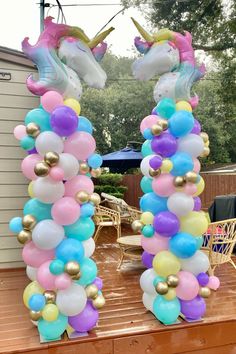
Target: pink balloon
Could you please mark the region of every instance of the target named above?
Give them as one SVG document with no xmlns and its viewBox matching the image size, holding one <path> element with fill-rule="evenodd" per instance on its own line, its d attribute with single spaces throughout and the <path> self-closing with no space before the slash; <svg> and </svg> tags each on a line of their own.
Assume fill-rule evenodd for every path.
<svg viewBox="0 0 236 354">
<path fill-rule="evenodd" d="M 158 122 L 158 116 L 154 115 L 149 115 L 147 116 L 141 121 L 140 128 L 141 133 L 143 133 L 145 129 L 150 128 L 155 124 Z"/>
<path fill-rule="evenodd" d="M 193 170 L 194 172 L 199 173 L 201 168 L 201 165 L 199 160 L 195 158 L 193 160 L 194 165 Z"/>
<path fill-rule="evenodd" d="M 142 235 L 141 236 L 141 244 L 144 250 L 149 253 L 153 255 L 154 255 L 159 252 L 164 250 L 168 250 L 169 240 L 169 238 L 167 237 L 163 237 L 156 233 L 155 233 L 153 237 L 149 238 L 145 237 Z"/>
<path fill-rule="evenodd" d="M 49 174 L 51 178 L 55 181 L 62 181 L 64 178 L 64 173 L 63 169 L 57 166 L 55 166 L 50 169 L 50 173 Z"/>
<path fill-rule="evenodd" d="M 89 156 L 93 154 L 96 148 L 96 143 L 92 135 L 86 132 L 80 131 L 75 132 L 75 133 L 68 137 L 64 143 L 64 152 L 66 153 L 70 153 L 75 156 L 78 160 L 86 160 Z"/>
<path fill-rule="evenodd" d="M 24 245 L 24 247 L 22 251 L 22 257 L 25 263 L 30 266 L 33 267 L 37 268 L 47 261 L 54 259 L 55 254 L 53 249 L 51 250 L 45 250 L 37 248 L 33 241 L 31 241 Z"/>
<path fill-rule="evenodd" d="M 63 98 L 58 92 L 54 91 L 47 91 L 41 98 L 41 103 L 43 107 L 46 111 L 50 113 L 57 107 L 63 105 Z"/>
<path fill-rule="evenodd" d="M 209 279 L 209 281 L 207 285 L 205 285 L 211 289 L 216 290 L 218 289 L 220 285 L 220 281 L 218 277 L 214 276 L 210 276 Z"/>
<path fill-rule="evenodd" d="M 55 281 L 57 277 L 51 273 L 49 268 L 51 261 L 48 261 L 44 263 L 38 268 L 37 275 L 37 280 L 40 285 L 46 290 L 54 290 L 56 286 L 55 285 Z"/>
<path fill-rule="evenodd" d="M 81 175 L 78 175 L 73 178 L 65 183 L 65 196 L 68 196 L 75 197 L 76 193 L 80 191 L 85 191 L 90 194 L 92 194 L 94 191 L 94 185 L 92 181 L 89 177 Z"/>
<path fill-rule="evenodd" d="M 52 216 L 55 222 L 60 225 L 69 225 L 74 223 L 79 219 L 80 213 L 80 207 L 78 203 L 76 202 L 74 198 L 70 197 L 63 197 L 54 203 L 54 204 L 51 211 Z"/>
<path fill-rule="evenodd" d="M 66 289 L 70 287 L 72 283 L 72 281 L 69 275 L 65 273 L 62 274 L 56 277 L 55 282 L 55 287 L 60 290 L 62 290 Z"/>
<path fill-rule="evenodd" d="M 179 284 L 176 289 L 176 296 L 182 300 L 191 300 L 195 298 L 198 294 L 199 290 L 199 284 L 197 278 L 191 273 L 187 271 L 181 271 L 177 274 L 179 279 Z"/>
<path fill-rule="evenodd" d="M 39 162 L 42 161 L 42 157 L 38 154 L 30 154 L 24 158 L 21 164 L 21 169 L 25 177 L 32 180 L 36 180 L 38 177 L 35 175 L 34 170 L 35 165 Z"/>
<path fill-rule="evenodd" d="M 197 190 L 197 186 L 195 184 L 191 183 L 187 183 L 184 188 L 184 191 L 186 194 L 191 196 L 195 194 Z"/>
<path fill-rule="evenodd" d="M 175 177 L 170 174 L 161 174 L 158 178 L 154 178 L 152 184 L 153 191 L 158 195 L 163 196 L 169 196 L 174 193 L 175 193 L 174 178 Z"/>
<path fill-rule="evenodd" d="M 15 138 L 18 140 L 20 140 L 26 136 L 27 136 L 26 127 L 25 125 L 17 125 L 14 129 L 13 133 Z"/>
</svg>

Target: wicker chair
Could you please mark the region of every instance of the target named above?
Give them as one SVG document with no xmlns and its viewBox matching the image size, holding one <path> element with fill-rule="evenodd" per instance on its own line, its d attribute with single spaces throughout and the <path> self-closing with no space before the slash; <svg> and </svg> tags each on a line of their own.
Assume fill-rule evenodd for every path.
<svg viewBox="0 0 236 354">
<path fill-rule="evenodd" d="M 100 205 L 96 207 L 96 211 L 93 219 L 96 226 L 96 231 L 94 235 L 94 241 L 97 242 L 101 229 L 105 227 L 113 227 L 116 229 L 117 233 L 117 237 L 118 239 L 121 235 L 121 223 L 120 216 L 119 212 L 110 209 Z"/>
<path fill-rule="evenodd" d="M 209 274 L 213 275 L 216 268 L 218 266 L 225 263 L 230 263 L 236 270 L 236 265 L 231 257 L 234 247 L 236 243 L 236 218 L 231 219 L 210 223 L 208 230 L 204 236 L 204 243 L 201 249 L 209 255 L 210 265 Z"/>
</svg>

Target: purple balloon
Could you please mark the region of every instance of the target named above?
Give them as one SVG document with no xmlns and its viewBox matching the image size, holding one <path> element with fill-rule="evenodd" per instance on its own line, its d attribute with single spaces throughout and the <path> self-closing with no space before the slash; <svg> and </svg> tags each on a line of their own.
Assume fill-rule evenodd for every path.
<svg viewBox="0 0 236 354">
<path fill-rule="evenodd" d="M 196 211 L 200 211 L 201 209 L 202 204 L 201 201 L 200 197 L 196 197 L 192 198 L 194 199 L 194 209 L 192 210 Z"/>
<path fill-rule="evenodd" d="M 209 277 L 206 273 L 202 272 L 197 275 L 197 279 L 199 283 L 201 286 L 205 286 L 207 285 L 209 281 Z"/>
<path fill-rule="evenodd" d="M 152 263 L 154 256 L 154 255 L 147 253 L 149 252 L 144 251 L 142 254 L 142 261 L 143 265 L 147 268 L 152 268 Z"/>
<path fill-rule="evenodd" d="M 156 232 L 162 236 L 164 236 L 169 237 L 174 235 L 178 232 L 180 227 L 180 223 L 178 217 L 174 214 L 168 211 L 164 211 L 159 213 L 154 217 L 154 220 L 153 225 Z"/>
<path fill-rule="evenodd" d="M 196 135 L 200 134 L 201 130 L 201 126 L 198 120 L 196 119 L 194 119 L 194 124 L 193 128 L 191 132 L 193 134 L 198 134 Z"/>
<path fill-rule="evenodd" d="M 102 290 L 103 286 L 103 280 L 100 278 L 98 277 L 97 276 L 93 282 L 93 284 L 97 286 L 98 290 Z"/>
<path fill-rule="evenodd" d="M 157 169 L 162 165 L 162 158 L 159 156 L 155 156 L 151 158 L 149 162 L 150 167 L 156 170 Z"/>
<path fill-rule="evenodd" d="M 181 307 L 181 311 L 184 316 L 189 319 L 194 320 L 200 319 L 205 313 L 206 309 L 206 305 L 205 301 L 202 297 L 198 296 L 191 300 L 187 300 L 187 301 L 179 299 L 180 301 Z"/>
<path fill-rule="evenodd" d="M 67 106 L 59 106 L 51 113 L 50 122 L 53 131 L 60 136 L 66 137 L 72 134 L 77 130 L 78 124 L 78 118 L 76 113 L 74 110 Z"/>
<path fill-rule="evenodd" d="M 70 325 L 75 331 L 80 332 L 86 332 L 92 329 L 96 324 L 98 320 L 99 315 L 97 310 L 93 307 L 91 302 L 89 301 L 88 301 L 83 311 L 81 312 L 77 315 L 73 316 L 69 316 L 68 319 Z"/>
<path fill-rule="evenodd" d="M 151 115 L 158 115 L 156 111 L 156 107 L 154 107 L 151 113 Z"/>
<path fill-rule="evenodd" d="M 169 157 L 173 155 L 177 150 L 177 141 L 174 136 L 167 132 L 165 132 L 157 136 L 155 136 L 152 141 L 151 143 L 151 147 L 154 152 L 163 156 L 164 157 Z"/>
<path fill-rule="evenodd" d="M 32 149 L 27 151 L 29 155 L 32 154 L 38 153 L 35 147 Z"/>
</svg>

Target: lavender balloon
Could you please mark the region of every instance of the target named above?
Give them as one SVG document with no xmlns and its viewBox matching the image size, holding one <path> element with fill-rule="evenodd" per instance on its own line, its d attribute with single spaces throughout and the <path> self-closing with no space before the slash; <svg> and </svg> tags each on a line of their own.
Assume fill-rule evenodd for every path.
<svg viewBox="0 0 236 354">
<path fill-rule="evenodd" d="M 50 123 L 53 131 L 60 136 L 65 137 L 66 137 L 72 134 L 77 130 L 78 124 L 78 118 L 76 113 L 74 110 L 67 106 L 58 106 L 52 113 L 50 119 Z"/>
<path fill-rule="evenodd" d="M 201 204 L 201 199 L 198 197 L 194 197 L 194 209 L 192 210 L 196 211 L 200 211 L 201 210 L 202 202 Z"/>
<path fill-rule="evenodd" d="M 154 256 L 154 255 L 147 253 L 149 252 L 144 251 L 142 254 L 142 261 L 143 265 L 147 268 L 152 268 L 152 263 Z"/>
<path fill-rule="evenodd" d="M 35 147 L 32 149 L 27 151 L 29 155 L 32 154 L 38 153 L 36 148 Z"/>
<path fill-rule="evenodd" d="M 177 141 L 174 136 L 167 132 L 165 132 L 158 136 L 154 137 L 151 143 L 151 147 L 152 149 L 155 153 L 160 154 L 164 157 L 169 157 L 176 153 L 177 147 Z"/>
<path fill-rule="evenodd" d="M 154 220 L 153 225 L 156 232 L 162 236 L 164 236 L 169 237 L 174 235 L 179 231 L 180 225 L 179 219 L 178 219 L 176 215 L 168 211 L 164 211 L 159 213 L 154 217 Z"/>
<path fill-rule="evenodd" d="M 103 286 L 103 282 L 101 278 L 98 277 L 97 276 L 93 282 L 93 284 L 97 286 L 98 290 L 102 290 Z"/>
<path fill-rule="evenodd" d="M 89 301 L 88 301 L 84 310 L 77 315 L 73 316 L 69 316 L 69 318 L 68 318 L 70 326 L 78 332 L 86 332 L 93 328 L 96 324 L 98 320 L 98 311 L 93 307 L 91 302 Z"/>
<path fill-rule="evenodd" d="M 157 169 L 162 165 L 162 158 L 159 156 L 155 156 L 151 158 L 149 162 L 150 167 L 156 170 Z"/>
<path fill-rule="evenodd" d="M 196 320 L 199 319 L 205 314 L 206 310 L 206 305 L 205 301 L 202 297 L 198 296 L 193 299 L 194 300 L 190 300 L 184 301 L 186 300 L 180 300 L 181 308 L 181 313 L 187 318 L 192 320 Z"/>
<path fill-rule="evenodd" d="M 197 279 L 199 283 L 201 286 L 205 286 L 207 285 L 209 281 L 209 277 L 206 273 L 202 272 L 197 275 Z"/>
<path fill-rule="evenodd" d="M 194 124 L 193 128 L 191 132 L 193 134 L 198 134 L 196 135 L 200 134 L 201 130 L 201 126 L 198 120 L 196 119 L 194 119 Z"/>
</svg>

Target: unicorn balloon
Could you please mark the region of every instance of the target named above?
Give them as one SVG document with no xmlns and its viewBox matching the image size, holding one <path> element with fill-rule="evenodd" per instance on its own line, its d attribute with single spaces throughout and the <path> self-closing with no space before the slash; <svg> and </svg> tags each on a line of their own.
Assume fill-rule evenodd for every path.
<svg viewBox="0 0 236 354">
<path fill-rule="evenodd" d="M 189 32 L 185 32 L 184 35 L 167 29 L 163 29 L 151 35 L 147 32 L 133 19 L 132 20 L 136 27 L 145 41 L 142 41 L 140 37 L 135 37 L 135 45 L 139 52 L 145 56 L 136 60 L 133 64 L 133 74 L 136 79 L 143 80 L 148 80 L 157 75 L 161 76 L 154 89 L 154 98 L 156 102 L 159 102 L 162 98 L 167 97 L 174 99 L 175 101 L 182 100 L 188 101 L 194 109 L 198 103 L 198 95 L 191 97 L 191 88 L 194 83 L 204 76 L 205 72 L 205 67 L 203 63 L 200 67 L 197 66 L 192 45 L 192 37 Z"/>
<path fill-rule="evenodd" d="M 48 91 L 54 90 L 59 92 L 65 98 L 69 97 L 79 99 L 82 93 L 82 88 L 80 82 L 81 79 L 90 86 L 99 89 L 104 87 L 107 77 L 104 71 L 98 63 L 102 58 L 106 52 L 107 46 L 103 41 L 105 37 L 115 28 L 111 28 L 103 32 L 91 40 L 87 36 L 81 28 L 60 24 L 52 23 L 52 17 L 47 17 L 44 22 L 45 28 L 34 46 L 30 45 L 28 36 L 22 41 L 22 48 L 27 57 L 37 64 L 39 75 L 39 80 L 35 80 L 31 74 L 27 80 L 27 87 L 33 94 L 41 96 Z"/>
</svg>

